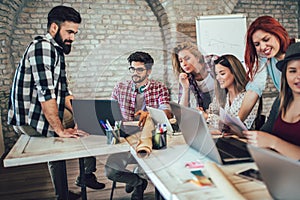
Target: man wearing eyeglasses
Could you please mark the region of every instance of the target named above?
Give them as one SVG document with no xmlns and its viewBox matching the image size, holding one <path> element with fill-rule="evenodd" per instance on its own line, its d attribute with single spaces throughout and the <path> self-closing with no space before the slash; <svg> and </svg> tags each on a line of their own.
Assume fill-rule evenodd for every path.
<svg viewBox="0 0 300 200">
<path fill-rule="evenodd" d="M 124 81 L 117 83 L 112 93 L 112 99 L 117 100 L 120 106 L 123 117 L 125 121 L 130 121 L 139 120 L 139 126 L 144 126 L 148 113 L 146 106 L 162 109 L 166 114 L 168 118 L 172 117 L 169 104 L 170 96 L 167 88 L 163 83 L 150 79 L 149 76 L 151 73 L 154 62 L 153 58 L 147 52 L 134 52 L 127 59 L 130 65 L 128 70 L 131 74 L 131 80 Z M 127 164 L 135 164 L 137 163 L 133 156 L 128 152 L 125 153 L 113 154 L 108 157 L 105 167 L 107 177 L 114 181 L 126 183 L 126 192 L 129 193 L 133 191 L 131 198 L 133 200 L 139 200 L 143 199 L 143 193 L 147 186 L 147 180 L 142 178 L 138 175 L 126 169 Z"/>
<path fill-rule="evenodd" d="M 143 126 L 147 117 L 148 113 L 146 110 L 146 106 L 157 108 L 165 111 L 166 115 L 170 118 L 173 116 L 171 115 L 169 102 L 170 98 L 169 93 L 167 87 L 163 83 L 153 80 L 149 79 L 149 75 L 151 74 L 154 61 L 152 57 L 148 53 L 144 52 L 135 52 L 130 55 L 127 59 L 130 65 L 129 70 L 131 73 L 131 80 L 120 82 L 116 85 L 113 91 L 112 95 L 112 99 L 117 100 L 120 106 L 124 120 L 128 121 L 139 120 L 139 126 Z"/>
</svg>

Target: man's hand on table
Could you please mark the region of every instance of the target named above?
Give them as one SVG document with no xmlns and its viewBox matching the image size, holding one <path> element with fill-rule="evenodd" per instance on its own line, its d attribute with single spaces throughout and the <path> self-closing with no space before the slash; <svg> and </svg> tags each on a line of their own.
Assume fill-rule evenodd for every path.
<svg viewBox="0 0 300 200">
<path fill-rule="evenodd" d="M 149 112 L 140 110 L 136 112 L 135 115 L 136 116 L 140 115 L 138 116 L 140 116 L 138 126 L 143 127 L 146 121 L 147 117 L 149 114 Z"/>
<path fill-rule="evenodd" d="M 65 130 L 61 133 L 59 135 L 58 133 L 59 137 L 68 138 L 79 138 L 84 136 L 88 136 L 89 134 L 83 131 L 76 128 L 69 128 L 67 129 L 63 129 Z"/>
</svg>

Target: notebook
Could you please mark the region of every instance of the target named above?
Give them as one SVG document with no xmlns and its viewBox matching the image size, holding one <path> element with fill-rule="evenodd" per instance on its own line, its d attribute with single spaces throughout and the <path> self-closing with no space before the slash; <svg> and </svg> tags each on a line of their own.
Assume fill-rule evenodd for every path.
<svg viewBox="0 0 300 200">
<path fill-rule="evenodd" d="M 203 155 L 207 156 L 214 161 L 220 164 L 229 164 L 241 162 L 252 161 L 251 156 L 247 149 L 247 144 L 237 139 L 232 137 L 227 138 L 220 138 L 214 139 L 209 130 L 206 122 L 203 116 L 202 112 L 196 110 L 188 107 L 182 106 L 174 102 L 170 102 L 171 109 L 178 112 L 173 112 L 175 116 L 177 121 L 179 121 L 179 126 L 186 142 L 190 147 L 198 151 Z"/>
<path fill-rule="evenodd" d="M 259 170 L 263 180 L 271 196 L 275 199 L 298 199 L 300 196 L 300 192 L 299 188 L 300 182 L 300 162 L 296 160 L 291 159 L 271 150 L 255 147 L 252 145 L 248 145 L 248 148 Z"/>
<path fill-rule="evenodd" d="M 156 125 L 157 123 L 162 124 L 166 124 L 167 130 L 168 132 L 173 133 L 174 133 L 174 130 L 171 124 L 164 111 L 160 109 L 147 106 L 146 107 L 152 119 L 154 124 Z"/>
<path fill-rule="evenodd" d="M 73 99 L 72 102 L 73 111 L 75 123 L 77 123 L 78 128 L 90 134 L 97 135 L 105 135 L 105 129 L 100 125 L 100 120 L 106 121 L 106 118 L 113 127 L 116 121 L 122 120 L 122 116 L 118 102 L 114 100 L 94 100 Z"/>
</svg>

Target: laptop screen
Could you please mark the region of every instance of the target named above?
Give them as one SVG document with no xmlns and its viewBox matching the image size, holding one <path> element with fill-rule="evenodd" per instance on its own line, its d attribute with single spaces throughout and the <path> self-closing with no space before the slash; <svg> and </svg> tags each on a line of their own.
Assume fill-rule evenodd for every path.
<svg viewBox="0 0 300 200">
<path fill-rule="evenodd" d="M 74 119 L 78 126 L 78 128 L 90 134 L 103 135 L 105 135 L 105 131 L 103 127 L 101 126 L 100 121 L 101 120 L 105 122 L 107 119 L 113 127 L 116 121 L 122 120 L 122 116 L 118 102 L 114 100 L 98 100 L 74 99 L 72 102 L 73 111 L 74 115 Z"/>
<path fill-rule="evenodd" d="M 148 110 L 152 119 L 155 124 L 159 123 L 162 124 L 166 124 L 166 125 L 168 132 L 173 133 L 174 131 L 171 124 L 164 111 L 156 108 L 154 108 L 147 106 L 147 110 Z"/>
<path fill-rule="evenodd" d="M 284 156 L 274 151 L 257 147 L 248 144 L 248 148 L 259 170 L 264 182 L 266 185 L 271 195 L 274 199 L 299 199 L 300 195 L 299 184 L 300 186 L 300 162 L 297 161 Z"/>
<path fill-rule="evenodd" d="M 170 102 L 173 114 L 175 115 L 176 119 L 179 123 L 179 127 L 181 130 L 183 135 L 186 142 L 189 146 L 197 151 L 199 151 L 202 155 L 207 156 L 216 162 L 221 163 L 222 162 L 214 141 L 209 131 L 205 120 L 201 112 L 197 110 L 187 107 L 181 105 L 173 102 Z"/>
</svg>

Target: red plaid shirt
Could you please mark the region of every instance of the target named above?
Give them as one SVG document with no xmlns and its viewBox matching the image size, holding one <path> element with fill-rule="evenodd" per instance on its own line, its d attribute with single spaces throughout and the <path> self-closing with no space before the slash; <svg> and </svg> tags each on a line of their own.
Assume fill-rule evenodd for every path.
<svg viewBox="0 0 300 200">
<path fill-rule="evenodd" d="M 135 89 L 135 85 L 131 79 L 130 81 L 126 81 L 117 83 L 112 93 L 112 99 L 114 99 L 118 101 L 124 120 L 129 121 L 130 121 L 134 120 L 135 106 L 136 98 L 137 94 L 137 90 Z M 144 90 L 144 94 L 145 102 L 146 106 L 157 108 L 164 106 L 165 106 L 169 107 L 169 103 L 170 99 L 169 92 L 167 88 L 163 83 L 153 80 L 149 80 L 149 85 L 145 91 Z"/>
</svg>

